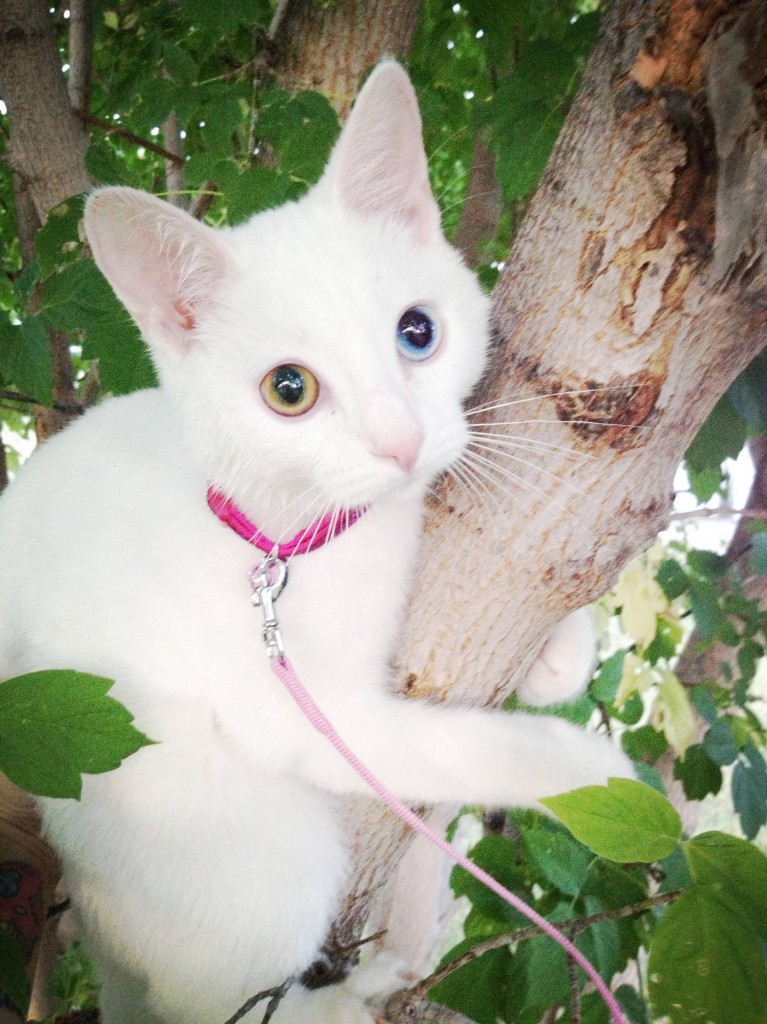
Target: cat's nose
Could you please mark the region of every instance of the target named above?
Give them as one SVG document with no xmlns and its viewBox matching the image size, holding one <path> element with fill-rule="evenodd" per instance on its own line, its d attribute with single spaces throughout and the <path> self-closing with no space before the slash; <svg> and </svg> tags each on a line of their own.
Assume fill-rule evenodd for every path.
<svg viewBox="0 0 767 1024">
<path fill-rule="evenodd" d="M 410 473 L 417 461 L 423 441 L 423 434 L 421 430 L 414 429 L 407 432 L 379 438 L 374 445 L 374 453 L 381 457 L 394 459 L 403 471 Z"/>
</svg>

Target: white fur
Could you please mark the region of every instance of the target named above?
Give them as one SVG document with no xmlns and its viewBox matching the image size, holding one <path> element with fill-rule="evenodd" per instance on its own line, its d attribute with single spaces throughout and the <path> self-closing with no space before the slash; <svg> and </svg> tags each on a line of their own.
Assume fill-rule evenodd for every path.
<svg viewBox="0 0 767 1024">
<path fill-rule="evenodd" d="M 327 507 L 370 503 L 370 512 L 329 546 L 295 560 L 278 611 L 288 651 L 300 677 L 354 749 L 397 794 L 413 800 L 518 804 L 630 770 L 610 743 L 557 720 L 400 701 L 389 694 L 389 669 L 417 550 L 424 489 L 461 451 L 466 435 L 461 408 L 484 363 L 487 305 L 473 278 L 435 229 L 436 205 L 424 191 L 425 169 L 417 110 L 405 73 L 389 62 L 372 74 L 321 182 L 304 200 L 217 233 L 155 199 L 127 189 L 105 189 L 91 197 L 85 223 L 96 259 L 144 332 L 161 376 L 162 388 L 106 402 L 39 450 L 0 504 L 0 647 L 4 676 L 59 666 L 113 677 L 114 691 L 157 745 L 142 749 L 115 772 L 85 778 L 82 801 L 43 800 L 46 831 L 61 855 L 67 883 L 102 979 L 104 1024 L 218 1024 L 252 994 L 303 971 L 317 954 L 344 888 L 348 860 L 336 796 L 366 788 L 302 717 L 269 669 L 246 579 L 256 553 L 209 512 L 204 498 L 208 480 L 227 492 L 266 532 L 292 534 Z M 312 993 L 295 986 L 275 1017 L 276 1024 L 370 1024 L 362 986 L 352 983 Z M 321 397 L 313 411 L 294 420 L 274 415 L 260 398 L 259 383 L 269 368 L 287 361 L 309 366 L 321 382 Z M 401 311 L 415 304 L 429 306 L 441 324 L 443 343 L 434 358 L 416 365 L 402 359 L 394 342 Z M 417 430 L 424 435 L 415 465 L 409 472 L 387 450 Z M 385 159 L 369 160 L 375 135 L 394 155 L 391 181 Z M 385 202 L 364 204 L 367 165 Z"/>
</svg>

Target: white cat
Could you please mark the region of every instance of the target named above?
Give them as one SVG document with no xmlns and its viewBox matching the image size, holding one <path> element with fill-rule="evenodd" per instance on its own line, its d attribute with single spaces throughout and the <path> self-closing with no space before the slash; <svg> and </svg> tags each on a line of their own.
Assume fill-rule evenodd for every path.
<svg viewBox="0 0 767 1024">
<path fill-rule="evenodd" d="M 84 778 L 82 801 L 42 800 L 46 831 L 62 857 L 66 881 L 100 975 L 104 1024 L 220 1024 L 250 996 L 306 969 L 321 946 L 344 886 L 348 861 L 338 813 L 339 794 L 365 792 L 365 785 L 310 726 L 271 673 L 247 576 L 260 554 L 214 517 L 205 500 L 211 482 L 269 536 L 280 540 L 337 508 L 368 507 L 359 520 L 325 546 L 294 559 L 278 607 L 283 637 L 297 673 L 349 744 L 396 794 L 415 801 L 530 805 L 536 798 L 631 772 L 627 761 L 609 742 L 558 720 L 404 701 L 389 694 L 389 670 L 419 545 L 424 489 L 461 452 L 467 435 L 461 406 L 485 364 L 487 303 L 470 273 L 441 236 L 439 210 L 430 192 L 415 96 L 404 72 L 392 62 L 380 65 L 365 85 L 320 183 L 304 198 L 233 229 L 213 231 L 156 198 L 125 188 L 100 189 L 89 200 L 85 222 L 95 259 L 144 334 L 162 381 L 160 389 L 110 400 L 40 448 L 0 504 L 0 646 L 4 676 L 60 666 L 105 675 L 156 745 L 140 750 L 115 772 Z M 276 1024 L 370 1024 L 364 974 L 314 993 L 295 985 L 274 1015 Z"/>
</svg>

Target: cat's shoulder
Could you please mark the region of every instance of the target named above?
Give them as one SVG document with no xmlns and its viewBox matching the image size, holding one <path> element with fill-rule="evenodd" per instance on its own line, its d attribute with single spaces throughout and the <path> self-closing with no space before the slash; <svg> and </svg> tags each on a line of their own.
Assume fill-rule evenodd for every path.
<svg viewBox="0 0 767 1024">
<path fill-rule="evenodd" d="M 73 489 L 92 494 L 94 501 L 106 484 L 135 479 L 138 472 L 145 480 L 154 476 L 161 478 L 184 461 L 181 437 L 165 395 L 161 389 L 148 389 L 125 396 L 111 397 L 84 413 L 59 433 L 41 443 L 19 472 L 18 477 L 8 489 L 1 506 L 24 504 L 45 494 L 54 501 Z"/>
</svg>

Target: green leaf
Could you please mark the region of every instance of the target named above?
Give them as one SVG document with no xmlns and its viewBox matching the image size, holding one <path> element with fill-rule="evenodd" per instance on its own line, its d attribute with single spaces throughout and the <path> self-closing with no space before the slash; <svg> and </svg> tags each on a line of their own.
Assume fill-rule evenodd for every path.
<svg viewBox="0 0 767 1024">
<path fill-rule="evenodd" d="M 720 579 L 728 572 L 728 563 L 726 558 L 709 550 L 693 549 L 688 552 L 688 566 L 699 575 L 712 579 Z"/>
<path fill-rule="evenodd" d="M 732 782 L 733 803 L 738 814 L 743 831 L 748 840 L 753 840 L 767 820 L 767 767 L 763 758 L 755 747 L 749 746 L 745 752 L 747 760 L 738 760 L 733 771 Z"/>
<path fill-rule="evenodd" d="M 725 618 L 716 593 L 710 584 L 696 583 L 690 589 L 690 604 L 697 628 L 703 640 L 709 641 L 715 638 L 725 620 Z"/>
<path fill-rule="evenodd" d="M 688 466 L 687 470 L 692 492 L 701 504 L 707 503 L 714 495 L 723 493 L 724 482 L 725 478 L 720 465 L 706 467 L 699 471 L 694 470 Z"/>
<path fill-rule="evenodd" d="M 666 752 L 669 746 L 665 736 L 660 732 L 648 724 L 631 731 L 625 731 L 621 737 L 621 743 L 624 750 L 631 759 L 638 762 L 642 761 L 653 763 Z"/>
<path fill-rule="evenodd" d="M 753 571 L 758 574 L 767 575 L 767 532 L 760 532 L 753 536 L 749 558 L 750 564 Z"/>
<path fill-rule="evenodd" d="M 586 879 L 593 856 L 584 847 L 565 832 L 542 828 L 533 830 L 525 834 L 524 839 L 525 848 L 533 861 L 540 869 L 546 878 L 563 893 L 573 897 L 578 895 Z"/>
<path fill-rule="evenodd" d="M 288 177 L 271 168 L 257 166 L 244 171 L 226 191 L 227 221 L 233 225 L 243 222 L 258 212 L 280 205 L 288 199 L 291 183 Z"/>
<path fill-rule="evenodd" d="M 742 922 L 705 887 L 694 886 L 666 910 L 654 932 L 648 968 L 650 1002 L 656 1018 L 667 1016 L 670 1024 L 687 1024 L 698 1021 L 708 1024 L 764 1024 L 763 1008 L 767 1003 L 767 971 L 761 951 Z"/>
<path fill-rule="evenodd" d="M 626 650 L 619 650 L 606 659 L 602 664 L 596 676 L 590 685 L 589 692 L 593 699 L 599 702 L 610 703 L 614 702 L 623 672 L 623 666 Z"/>
<path fill-rule="evenodd" d="M 651 862 L 662 859 L 672 851 L 681 838 L 681 821 L 675 809 L 661 794 L 634 780 L 611 778 L 606 786 L 588 786 L 560 796 L 545 798 L 540 801 L 558 817 L 578 839 L 600 856 L 618 862 Z"/>
<path fill-rule="evenodd" d="M 718 793 L 722 784 L 722 774 L 720 766 L 710 758 L 705 747 L 701 744 L 695 744 L 687 748 L 683 757 L 675 762 L 674 769 L 674 777 L 683 783 L 685 795 L 688 800 L 701 800 L 710 793 Z"/>
<path fill-rule="evenodd" d="M 701 887 L 710 887 L 716 898 L 726 902 L 741 923 L 751 928 L 758 939 L 767 943 L 767 858 L 757 847 L 743 839 L 720 832 L 712 831 L 699 835 L 683 844 L 694 882 Z"/>
<path fill-rule="evenodd" d="M 665 595 L 670 601 L 686 593 L 689 583 L 687 575 L 675 559 L 667 559 L 661 563 L 655 578 L 663 590 Z"/>
<path fill-rule="evenodd" d="M 636 990 L 626 983 L 618 987 L 615 991 L 615 996 L 628 1019 L 631 1024 L 649 1024 L 646 1005 L 645 1001 Z"/>
<path fill-rule="evenodd" d="M 728 395 L 724 395 L 712 411 L 684 456 L 688 467 L 696 474 L 708 469 L 717 469 L 726 458 L 737 458 L 745 442 L 747 434 L 745 424 L 735 410 Z"/>
<path fill-rule="evenodd" d="M 163 60 L 167 70 L 175 82 L 182 84 L 189 84 L 195 81 L 197 74 L 197 67 L 187 48 L 178 45 L 174 42 L 167 42 L 163 48 Z"/>
<path fill-rule="evenodd" d="M 133 717 L 127 709 L 106 694 L 113 684 L 111 680 L 69 670 L 52 670 L 30 673 L 5 681 L 0 687 L 0 769 L 16 784 L 34 794 L 43 796 L 79 798 L 81 791 L 81 773 L 100 773 L 116 769 L 126 757 L 152 742 L 132 726 Z"/>
<path fill-rule="evenodd" d="M 701 716 L 709 725 L 713 725 L 718 719 L 718 710 L 716 702 L 709 688 L 704 684 L 700 684 L 691 688 L 691 696 L 696 709 Z"/>
<path fill-rule="evenodd" d="M 85 155 L 86 168 L 95 181 L 105 185 L 129 185 L 134 184 L 132 177 L 125 163 L 119 159 L 113 147 L 108 142 L 96 142 L 89 147 Z"/>
<path fill-rule="evenodd" d="M 4 929 L 0 927 L 0 997 L 5 993 L 24 1016 L 30 1000 L 30 987 L 26 972 L 25 959 L 18 942 L 14 936 Z"/>
<path fill-rule="evenodd" d="M 675 903 L 667 908 L 654 933 L 648 971 L 651 1004 L 657 1017 L 667 1014 L 671 1024 L 686 1024 L 697 1020 L 719 1024 L 764 1024 L 764 1009 L 767 1004 L 767 968 L 760 943 L 767 937 L 767 859 L 754 846 L 741 839 L 714 832 L 701 835 L 683 845 L 695 884 Z"/>
<path fill-rule="evenodd" d="M 122 394 L 153 385 L 155 380 L 146 349 L 135 326 L 92 260 L 80 260 L 45 280 L 41 292 L 41 315 L 49 325 L 67 331 L 84 330 L 83 355 L 85 359 L 99 359 L 99 372 L 103 390 L 117 394 Z"/>
<path fill-rule="evenodd" d="M 35 238 L 35 248 L 39 262 L 41 275 L 46 277 L 79 256 L 83 246 L 78 227 L 83 214 L 84 195 L 77 195 L 61 203 L 49 212 L 44 226 L 39 229 Z"/>
<path fill-rule="evenodd" d="M 36 399 L 40 403 L 46 405 L 50 403 L 52 396 L 52 372 L 48 336 L 42 323 L 38 317 L 26 317 L 19 326 L 5 320 L 0 331 L 0 373 L 5 381 L 16 386 L 21 392 Z"/>
<path fill-rule="evenodd" d="M 466 1015 L 479 1024 L 494 1024 L 503 1017 L 503 1007 L 508 978 L 513 972 L 512 959 L 507 947 L 490 951 L 459 968 L 430 990 L 429 998 Z M 451 950 L 446 960 L 454 959 L 474 943 L 465 942 Z"/>
<path fill-rule="evenodd" d="M 719 719 L 708 731 L 704 737 L 703 744 L 706 753 L 713 762 L 719 765 L 727 765 L 733 763 L 737 757 L 739 748 L 730 723 L 723 719 Z"/>
<path fill-rule="evenodd" d="M 471 849 L 470 856 L 474 862 L 508 889 L 524 898 L 528 897 L 517 863 L 515 846 L 502 836 L 486 836 Z M 522 926 L 527 923 L 527 918 L 508 904 L 462 867 L 456 865 L 451 874 L 451 886 L 456 896 L 467 895 L 475 908 L 495 922 L 505 925 Z"/>
</svg>

